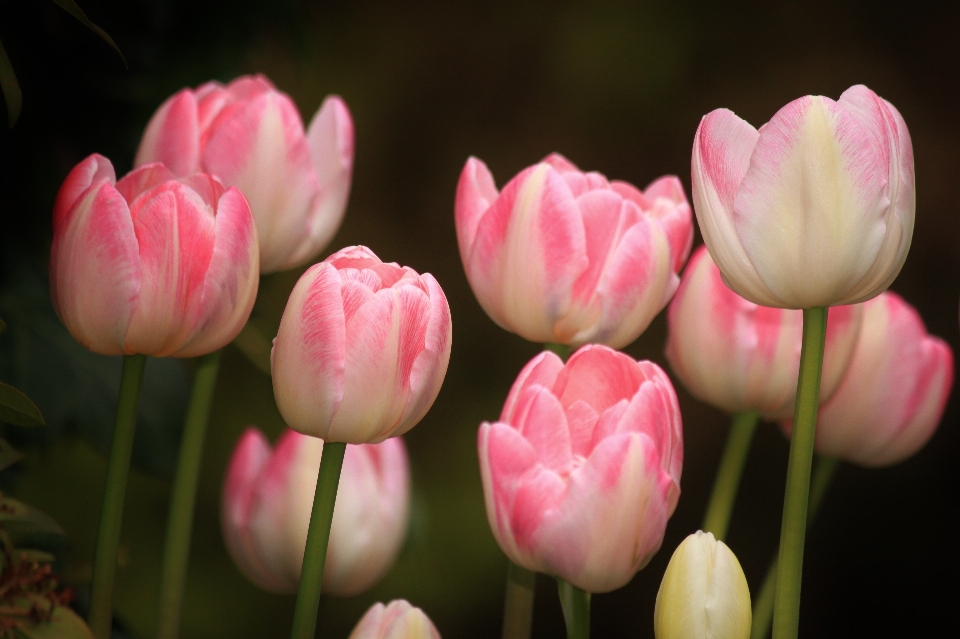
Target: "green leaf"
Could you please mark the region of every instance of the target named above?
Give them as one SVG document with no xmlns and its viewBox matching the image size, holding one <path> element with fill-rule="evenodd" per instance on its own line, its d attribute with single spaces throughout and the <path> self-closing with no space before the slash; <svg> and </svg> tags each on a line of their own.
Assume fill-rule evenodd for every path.
<svg viewBox="0 0 960 639">
<path fill-rule="evenodd" d="M 25 427 L 36 427 L 45 425 L 44 418 L 34 403 L 25 395 L 13 387 L 6 384 L 0 383 L 0 422 L 4 422 Z"/>
<path fill-rule="evenodd" d="M 31 622 L 18 628 L 22 634 L 30 639 L 93 639 L 94 635 L 84 621 L 72 610 L 65 606 L 58 606 L 54 611 L 51 620 L 46 622 Z"/>
<path fill-rule="evenodd" d="M 102 29 L 91 21 L 83 12 L 74 0 L 52 0 L 58 5 L 98 35 L 116 51 L 123 61 L 125 68 L 129 68 L 124 56 L 112 38 Z"/>
<path fill-rule="evenodd" d="M 25 456 L 16 450 L 7 442 L 0 437 L 0 472 L 19 461 Z"/>
<path fill-rule="evenodd" d="M 0 500 L 0 525 L 12 534 L 32 534 L 41 533 L 62 536 L 66 534 L 53 518 L 39 510 L 10 497 L 4 495 Z"/>
<path fill-rule="evenodd" d="M 1 41 L 0 44 L 0 88 L 3 92 L 7 107 L 8 121 L 9 127 L 13 127 L 17 120 L 20 114 L 22 105 L 22 93 L 11 63 Z"/>
</svg>

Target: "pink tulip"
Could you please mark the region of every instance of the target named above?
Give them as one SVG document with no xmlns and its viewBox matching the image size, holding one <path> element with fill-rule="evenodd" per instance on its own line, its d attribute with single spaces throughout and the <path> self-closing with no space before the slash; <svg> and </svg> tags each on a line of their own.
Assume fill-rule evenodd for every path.
<svg viewBox="0 0 960 639">
<path fill-rule="evenodd" d="M 244 574 L 257 585 L 272 592 L 292 593 L 297 591 L 324 441 L 287 429 L 273 449 L 259 430 L 251 427 L 242 436 L 233 453 L 224 484 L 221 518 L 224 536 L 231 555 Z M 322 586 L 324 592 L 341 596 L 350 596 L 361 593 L 376 584 L 394 564 L 406 535 L 410 508 L 409 471 L 406 450 L 401 438 L 394 438 L 378 444 L 347 445 L 335 506 Z"/>
<path fill-rule="evenodd" d="M 396 600 L 385 606 L 381 603 L 377 603 L 370 608 L 354 629 L 348 639 L 440 639 L 440 635 L 435 626 L 421 609 L 411 606 L 406 600 Z"/>
<path fill-rule="evenodd" d="M 410 268 L 382 262 L 370 249 L 361 246 L 345 248 L 304 272 L 290 295 L 272 351 L 273 386 L 277 404 L 288 425 L 302 433 L 330 441 L 354 443 L 375 442 L 407 432 L 423 418 L 437 396 L 449 362 L 451 343 L 451 318 L 448 303 L 437 281 L 429 274 L 419 275 Z"/>
<path fill-rule="evenodd" d="M 498 423 L 482 423 L 477 440 L 488 521 L 502 550 L 515 563 L 531 570 L 557 576 L 588 592 L 605 592 L 624 586 L 659 550 L 667 522 L 677 503 L 683 451 L 681 418 L 675 392 L 666 374 L 651 361 L 640 362 L 602 345 L 587 345 L 572 355 L 566 365 L 552 352 L 543 352 L 524 367 L 511 390 Z"/>
<path fill-rule="evenodd" d="M 918 312 L 893 292 L 887 292 L 864 304 L 863 324 L 852 360 L 835 394 L 820 408 L 816 431 L 815 448 L 821 454 L 872 467 L 892 465 L 911 457 L 931 438 L 943 414 L 953 382 L 953 358 L 951 349 L 944 341 L 929 335 Z M 790 432 L 790 422 L 784 424 L 785 432 Z"/>
<path fill-rule="evenodd" d="M 670 176 L 658 179 L 642 192 L 626 182 L 612 181 L 595 172 L 584 173 L 560 155 L 554 153 L 541 162 L 520 172 L 498 194 L 491 173 L 482 161 L 470 157 L 462 172 L 457 190 L 455 219 L 461 256 L 469 282 L 484 311 L 500 326 L 534 342 L 578 345 L 593 342 L 621 348 L 638 337 L 670 299 L 679 284 L 678 273 L 689 253 L 692 241 L 691 212 L 678 178 Z"/>
<path fill-rule="evenodd" d="M 802 311 L 759 306 L 737 295 L 724 284 L 720 272 L 705 247 L 700 247 L 689 261 L 678 290 L 669 306 L 666 357 L 677 377 L 694 397 L 730 413 L 756 411 L 766 419 L 779 420 L 793 416 L 802 340 Z M 860 328 L 862 310 L 861 305 L 830 307 L 820 390 L 821 401 L 827 399 L 836 389 L 852 356 Z"/>
<path fill-rule="evenodd" d="M 845 91 L 837 102 L 823 96 L 805 96 L 786 105 L 759 131 L 727 109 L 716 110 L 703 117 L 695 137 L 692 160 L 692 181 L 695 210 L 704 240 L 729 287 L 748 300 L 766 306 L 798 309 L 863 302 L 888 288 L 903 266 L 912 238 L 915 210 L 914 168 L 911 140 L 904 120 L 894 106 L 860 84 Z"/>
<path fill-rule="evenodd" d="M 161 164 L 144 165 L 117 182 L 111 161 L 94 153 L 70 171 L 55 200 L 50 270 L 52 300 L 58 314 L 76 340 L 92 351 L 106 355 L 137 354 L 160 356 L 191 357 L 211 352 L 229 343 L 247 321 L 258 289 L 258 258 L 256 230 L 247 201 L 235 187 L 227 189 L 215 178 L 200 173 L 177 179 Z"/>
<path fill-rule="evenodd" d="M 305 133 L 300 113 L 290 97 L 276 89 L 263 75 L 241 76 L 226 86 L 211 81 L 193 90 L 185 88 L 164 102 L 148 123 L 136 157 L 137 166 L 159 160 L 179 176 L 201 171 L 215 175 L 226 185 L 239 187 L 250 202 L 260 237 L 261 271 L 267 273 L 284 270 L 309 262 L 329 243 L 341 223 L 349 194 L 353 162 L 354 144 L 353 122 L 345 103 L 337 96 L 327 96 Z"/>
</svg>

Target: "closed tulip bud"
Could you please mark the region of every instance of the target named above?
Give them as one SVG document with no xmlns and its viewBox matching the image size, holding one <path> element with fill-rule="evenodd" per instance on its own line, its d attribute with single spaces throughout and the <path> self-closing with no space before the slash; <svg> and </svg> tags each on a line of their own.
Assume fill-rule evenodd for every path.
<svg viewBox="0 0 960 639">
<path fill-rule="evenodd" d="M 135 354 L 159 356 L 192 357 L 212 352 L 229 343 L 246 323 L 255 299 L 259 280 L 256 230 L 247 201 L 236 188 L 225 188 L 216 178 L 200 173 L 177 179 L 161 164 L 144 165 L 117 182 L 111 161 L 94 153 L 70 171 L 55 200 L 50 270 L 52 300 L 56 311 L 74 338 L 89 350 L 106 355 Z"/>
<path fill-rule="evenodd" d="M 226 185 L 239 187 L 250 202 L 260 238 L 261 271 L 267 273 L 289 269 L 311 261 L 329 243 L 341 223 L 349 194 L 354 154 L 354 132 L 352 119 L 344 102 L 337 96 L 327 97 L 305 131 L 298 109 L 289 96 L 277 90 L 263 75 L 241 76 L 226 86 L 211 81 L 193 90 L 185 88 L 164 102 L 149 122 L 137 152 L 136 165 L 160 161 L 179 176 L 201 171 L 215 175 Z"/>
<path fill-rule="evenodd" d="M 727 284 L 742 297 L 765 306 L 800 309 L 863 302 L 887 289 L 902 268 L 912 239 L 915 210 L 914 164 L 911 140 L 904 120 L 893 106 L 860 84 L 845 91 L 837 102 L 823 96 L 805 96 L 786 105 L 759 131 L 727 109 L 714 110 L 702 119 L 695 138 L 692 161 L 693 200 L 702 235 Z"/>
<path fill-rule="evenodd" d="M 677 503 L 683 452 L 681 418 L 675 393 L 665 373 L 651 361 L 640 362 L 602 345 L 587 345 L 572 355 L 566 365 L 552 352 L 542 352 L 525 367 L 512 387 L 498 423 L 482 423 L 479 432 L 479 458 L 488 520 L 500 548 L 515 563 L 530 570 L 556 576 L 588 592 L 605 592 L 624 586 L 650 559 L 661 545 L 666 524 Z"/>
<path fill-rule="evenodd" d="M 721 541 L 716 540 L 712 534 L 699 531 L 688 536 L 677 548 L 670 560 L 657 595 L 654 617 L 655 635 L 657 639 L 746 639 L 750 636 L 752 619 L 750 595 L 746 578 L 734 553 Z"/>
<path fill-rule="evenodd" d="M 601 343 L 617 348 L 630 343 L 640 335 L 669 300 L 679 283 L 677 274 L 688 256 L 692 241 L 691 211 L 677 177 L 661 177 L 642 192 L 626 182 L 610 181 L 597 172 L 584 173 L 560 155 L 552 154 L 540 163 L 523 170 L 499 192 L 485 163 L 470 157 L 463 170 L 457 190 L 455 219 L 461 256 L 470 285 L 484 310 L 498 325 L 531 341 L 575 345 Z"/>
<path fill-rule="evenodd" d="M 414 607 L 404 600 L 395 600 L 386 606 L 379 602 L 370 608 L 351 633 L 348 639 L 440 639 L 440 635 L 433 623 L 421 609 Z"/>
<path fill-rule="evenodd" d="M 767 419 L 780 420 L 793 415 L 802 341 L 802 311 L 759 306 L 739 296 L 727 287 L 705 246 L 694 253 L 685 271 L 679 288 L 668 309 L 668 333 L 666 357 L 677 377 L 694 397 L 729 413 L 755 411 Z M 826 399 L 834 392 L 850 360 L 859 334 L 862 310 L 860 305 L 830 307 L 820 390 L 821 400 Z"/>
<path fill-rule="evenodd" d="M 451 318 L 448 303 L 437 281 L 429 274 L 419 275 L 410 268 L 382 262 L 367 247 L 348 247 L 305 271 L 290 295 L 272 351 L 273 388 L 278 407 L 286 422 L 297 431 L 329 441 L 355 443 L 374 442 L 405 433 L 423 418 L 437 396 L 447 368 L 451 345 Z"/>
<path fill-rule="evenodd" d="M 887 292 L 864 304 L 863 324 L 853 357 L 835 394 L 819 410 L 814 448 L 821 454 L 869 467 L 887 466 L 905 460 L 919 450 L 932 436 L 942 416 L 953 382 L 953 356 L 950 347 L 942 340 L 929 335 L 918 312 L 893 292 Z M 783 428 L 789 433 L 791 425 L 788 421 Z"/>
<path fill-rule="evenodd" d="M 260 587 L 280 594 L 297 592 L 323 447 L 322 440 L 286 430 L 273 450 L 259 430 L 250 427 L 240 439 L 233 453 L 224 484 L 221 515 L 223 531 L 229 552 L 242 572 Z M 376 584 L 394 564 L 406 535 L 410 507 L 409 470 L 406 451 L 401 439 L 395 438 L 378 444 L 347 446 L 337 495 L 322 584 L 323 592 L 341 596 L 350 596 L 361 593 Z"/>
</svg>

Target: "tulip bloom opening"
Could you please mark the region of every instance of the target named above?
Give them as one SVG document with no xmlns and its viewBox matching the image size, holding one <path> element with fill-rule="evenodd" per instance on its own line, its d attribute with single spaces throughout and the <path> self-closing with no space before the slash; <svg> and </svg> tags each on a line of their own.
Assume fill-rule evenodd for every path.
<svg viewBox="0 0 960 639">
<path fill-rule="evenodd" d="M 655 635 L 657 639 L 748 639 L 751 631 L 751 601 L 747 581 L 736 557 L 726 544 L 715 539 L 712 534 L 699 531 L 688 536 L 677 548 L 670 560 L 657 595 L 654 617 Z"/>
<path fill-rule="evenodd" d="M 803 317 L 801 311 L 760 306 L 742 298 L 725 285 L 720 272 L 705 247 L 700 247 L 691 258 L 668 310 L 668 334 L 665 355 L 677 377 L 694 397 L 729 413 L 755 411 L 766 419 L 781 420 L 792 416 L 796 396 L 801 347 Z M 861 325 L 862 309 L 858 304 L 830 308 L 820 394 L 821 401 L 828 399 L 839 383 L 852 357 Z"/>
<path fill-rule="evenodd" d="M 556 576 L 588 592 L 605 592 L 624 586 L 660 547 L 666 524 L 677 503 L 683 452 L 681 418 L 675 392 L 664 371 L 649 361 L 640 362 L 602 345 L 587 345 L 575 353 L 566 364 L 551 352 L 543 352 L 527 364 L 512 387 L 499 422 L 482 424 L 477 439 L 488 520 L 501 549 L 513 562 L 527 569 Z"/>
<path fill-rule="evenodd" d="M 221 516 L 224 535 L 230 554 L 243 573 L 257 585 L 272 592 L 294 593 L 298 587 L 323 446 L 322 440 L 286 430 L 273 450 L 259 430 L 249 427 L 235 448 L 225 480 Z M 376 584 L 394 564 L 406 535 L 409 517 L 410 489 L 409 466 L 405 447 L 401 439 L 393 438 L 380 443 L 347 447 L 333 518 L 323 577 L 323 592 L 341 596 L 357 595 Z"/>
<path fill-rule="evenodd" d="M 455 219 L 461 257 L 471 286 L 481 306 L 496 323 L 506 329 L 534 342 L 573 345 L 601 342 L 617 349 L 635 340 L 669 301 L 679 283 L 678 273 L 690 251 L 692 240 L 691 212 L 679 180 L 671 176 L 658 179 L 642 192 L 626 182 L 610 181 L 597 172 L 583 172 L 559 154 L 552 154 L 536 165 L 523 170 L 498 193 L 492 175 L 483 162 L 471 157 L 462 171 L 456 195 Z"/>
<path fill-rule="evenodd" d="M 805 96 L 786 105 L 759 131 L 727 109 L 716 110 L 703 117 L 695 137 L 692 160 L 692 183 L 694 207 L 703 237 L 727 284 L 742 297 L 764 306 L 800 309 L 856 303 L 875 297 L 892 283 L 904 263 L 912 238 L 915 210 L 914 166 L 911 139 L 903 118 L 893 106 L 860 84 L 845 91 L 837 102 L 823 96 Z"/>
<path fill-rule="evenodd" d="M 918 312 L 896 294 L 889 291 L 864 304 L 864 321 L 851 362 L 835 394 L 819 410 L 814 448 L 821 454 L 865 466 L 885 466 L 901 462 L 916 453 L 932 436 L 942 416 L 953 382 L 953 357 L 951 349 L 943 340 L 929 335 Z M 791 428 L 788 421 L 783 428 L 789 434 Z"/>
<path fill-rule="evenodd" d="M 437 281 L 428 273 L 419 275 L 410 268 L 383 262 L 367 247 L 348 247 L 305 271 L 290 295 L 272 351 L 273 386 L 278 407 L 286 422 L 297 431 L 331 441 L 354 443 L 376 442 L 408 431 L 423 418 L 439 392 L 449 361 L 451 342 L 451 318 L 448 303 Z"/>
<path fill-rule="evenodd" d="M 394 600 L 388 606 L 378 602 L 368 610 L 347 639 L 440 639 L 440 634 L 432 622 L 422 610 L 413 606 L 404 600 Z"/>
<path fill-rule="evenodd" d="M 164 102 L 148 123 L 136 157 L 136 166 L 158 161 L 164 163 L 175 175 L 182 176 L 201 171 L 217 176 L 224 184 L 240 188 L 250 203 L 260 237 L 261 271 L 265 273 L 286 270 L 311 261 L 327 245 L 340 225 L 349 195 L 354 153 L 354 126 L 346 104 L 337 96 L 327 96 L 305 132 L 299 111 L 288 95 L 277 90 L 263 75 L 239 77 L 226 86 L 211 81 L 193 90 L 185 88 Z"/>
<path fill-rule="evenodd" d="M 253 306 L 259 282 L 257 233 L 247 201 L 236 188 L 225 188 L 216 178 L 200 173 L 177 179 L 163 164 L 140 166 L 117 183 L 112 163 L 96 153 L 74 167 L 57 194 L 54 210 L 50 273 L 53 306 L 73 337 L 88 349 L 104 355 L 137 354 L 159 356 L 192 357 L 215 351 L 230 342 L 245 324 Z"/>
</svg>

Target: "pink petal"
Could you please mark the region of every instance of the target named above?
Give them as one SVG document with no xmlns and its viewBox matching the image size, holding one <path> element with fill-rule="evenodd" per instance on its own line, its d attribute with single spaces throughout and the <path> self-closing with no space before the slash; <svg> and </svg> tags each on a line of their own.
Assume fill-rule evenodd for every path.
<svg viewBox="0 0 960 639">
<path fill-rule="evenodd" d="M 542 161 L 542 163 L 548 164 L 558 172 L 564 174 L 572 172 L 575 173 L 581 173 L 578 167 L 561 154 L 554 152 L 545 157 Z"/>
<path fill-rule="evenodd" d="M 278 407 L 288 425 L 300 432 L 314 436 L 326 437 L 344 394 L 345 346 L 346 332 L 341 293 L 341 281 L 336 269 L 328 264 L 321 263 L 307 270 L 292 291 L 282 318 L 272 352 L 272 367 L 274 392 Z"/>
<path fill-rule="evenodd" d="M 162 163 L 177 176 L 184 176 L 199 171 L 199 130 L 196 98 L 190 89 L 183 89 L 166 100 L 152 117 L 146 128 L 133 164 L 138 167 L 147 164 L 157 162 Z"/>
<path fill-rule="evenodd" d="M 569 426 L 570 438 L 570 445 L 573 455 L 578 455 L 582 457 L 587 457 L 593 449 L 592 443 L 594 428 L 598 423 L 599 415 L 586 401 L 578 400 L 566 410 L 566 420 Z"/>
<path fill-rule="evenodd" d="M 511 388 L 501 414 L 500 421 L 507 423 L 516 423 L 518 403 L 521 396 L 529 387 L 539 385 L 549 388 L 553 388 L 557 377 L 564 366 L 563 362 L 557 355 L 550 351 L 543 351 L 532 359 L 521 371 Z"/>
<path fill-rule="evenodd" d="M 564 411 L 556 397 L 546 388 L 535 386 L 529 388 L 524 414 L 519 415 L 515 426 L 534 449 L 539 463 L 555 472 L 569 472 L 569 466 L 572 461 L 572 452 L 569 428 Z"/>
<path fill-rule="evenodd" d="M 579 400 L 586 401 L 599 415 L 607 408 L 622 399 L 632 397 L 644 379 L 637 368 L 637 362 L 628 356 L 601 345 L 589 345 L 580 349 L 571 356 L 563 370 L 558 375 L 554 390 L 563 407 L 567 408 Z"/>
<path fill-rule="evenodd" d="M 465 267 L 469 264 L 473 245 L 480 220 L 496 199 L 498 194 L 493 177 L 485 163 L 474 157 L 469 157 L 462 171 L 458 183 L 455 202 L 455 222 L 460 253 Z"/>
<path fill-rule="evenodd" d="M 256 228 L 247 202 L 237 188 L 231 187 L 220 198 L 217 204 L 213 252 L 203 284 L 194 336 L 175 353 L 179 357 L 194 357 L 221 348 L 233 340 L 247 322 L 255 300 L 259 283 L 259 266 Z"/>
<path fill-rule="evenodd" d="M 673 273 L 678 273 L 689 255 L 692 247 L 693 236 L 692 213 L 684 193 L 683 187 L 679 179 L 674 176 L 664 176 L 655 181 L 646 188 L 645 195 L 654 203 L 649 209 L 652 215 L 658 219 L 663 227 L 668 239 L 671 249 Z M 659 201 L 664 199 L 669 205 Z"/>
<path fill-rule="evenodd" d="M 164 165 L 158 162 L 143 165 L 132 171 L 122 178 L 116 185 L 117 190 L 133 208 L 140 209 L 133 206 L 134 201 L 142 194 L 164 183 L 174 181 L 176 176 Z M 206 202 L 212 205 L 214 202 Z"/>
<path fill-rule="evenodd" d="M 55 234 L 60 226 L 65 227 L 70 221 L 69 215 L 72 211 L 80 198 L 93 186 L 103 180 L 114 186 L 116 182 L 115 171 L 109 159 L 98 154 L 91 154 L 71 170 L 58 191 L 54 204 L 53 224 Z"/>
<path fill-rule="evenodd" d="M 78 165 L 67 179 L 57 199 L 57 207 L 71 200 L 78 187 L 89 179 L 98 180 L 78 195 L 71 209 L 55 215 L 50 267 L 51 295 L 55 309 L 73 336 L 85 347 L 100 354 L 115 355 L 125 353 L 124 339 L 133 316 L 141 286 L 141 270 L 137 239 L 127 203 L 112 185 L 112 168 L 105 159 L 96 158 Z"/>
</svg>

